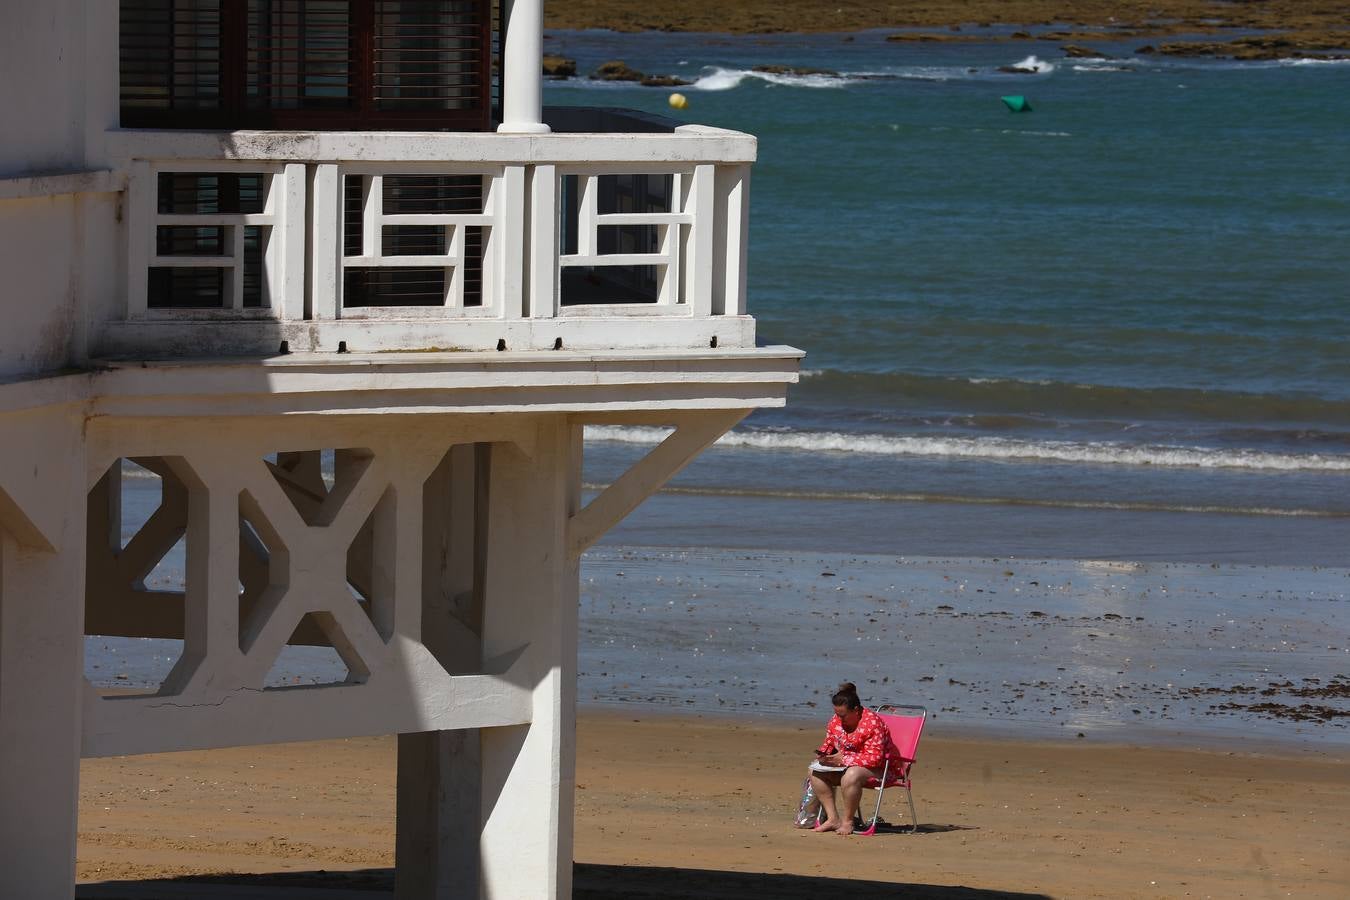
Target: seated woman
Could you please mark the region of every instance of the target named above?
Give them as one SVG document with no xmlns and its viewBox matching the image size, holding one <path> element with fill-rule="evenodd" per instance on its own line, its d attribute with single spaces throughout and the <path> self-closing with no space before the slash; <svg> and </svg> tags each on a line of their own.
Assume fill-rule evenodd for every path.
<svg viewBox="0 0 1350 900">
<path fill-rule="evenodd" d="M 825 740 L 817 751 L 818 763 L 824 766 L 842 767 L 840 771 L 812 771 L 810 775 L 815 794 L 828 817 L 814 828 L 818 831 L 834 831 L 843 835 L 852 834 L 864 785 L 871 779 L 881 779 L 886 759 L 897 759 L 887 726 L 876 713 L 862 706 L 854 683 L 844 682 L 832 697 L 834 715 L 828 723 Z M 834 792 L 836 786 L 841 787 L 842 811 L 836 807 Z"/>
</svg>

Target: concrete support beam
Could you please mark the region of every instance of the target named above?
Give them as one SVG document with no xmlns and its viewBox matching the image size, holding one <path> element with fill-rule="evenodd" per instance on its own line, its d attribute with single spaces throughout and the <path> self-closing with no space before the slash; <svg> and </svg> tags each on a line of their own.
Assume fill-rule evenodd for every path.
<svg viewBox="0 0 1350 900">
<path fill-rule="evenodd" d="M 397 900 L 412 900 L 477 895 L 481 796 L 481 748 L 478 728 L 403 734 L 398 737 L 396 892 Z M 421 639 L 450 675 L 481 672 L 482 587 L 480 551 L 486 538 L 486 476 L 490 445 L 463 444 L 452 448 L 427 480 L 424 487 Z"/>
<path fill-rule="evenodd" d="M 487 729 L 482 738 L 482 816 L 480 897 L 567 897 L 571 895 L 575 758 L 575 710 L 578 584 L 577 558 L 568 551 L 563 524 L 575 507 L 580 465 L 580 428 L 557 416 L 541 420 L 535 454 L 530 458 L 512 446 L 493 447 L 483 645 L 487 658 L 510 652 L 524 642 L 525 671 L 533 681 L 532 720 L 530 725 Z"/>
<path fill-rule="evenodd" d="M 597 496 L 583 509 L 571 516 L 568 525 L 568 541 L 570 552 L 577 557 L 687 465 L 695 457 L 747 415 L 750 410 L 720 410 L 701 413 L 686 413 L 677 418 L 675 430 L 660 444 Z"/>
<path fill-rule="evenodd" d="M 42 899 L 69 897 L 73 894 L 81 728 L 84 585 L 84 483 L 69 473 L 84 471 L 79 423 L 57 412 L 32 423 L 31 440 L 4 447 L 0 478 L 18 477 L 36 488 L 47 511 L 60 523 L 47 533 L 54 550 L 23 545 L 12 533 L 0 529 L 0 896 Z"/>
</svg>

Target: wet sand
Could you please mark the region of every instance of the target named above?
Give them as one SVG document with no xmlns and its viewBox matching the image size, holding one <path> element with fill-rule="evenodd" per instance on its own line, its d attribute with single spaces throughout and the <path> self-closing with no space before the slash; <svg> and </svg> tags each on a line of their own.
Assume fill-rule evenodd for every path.
<svg viewBox="0 0 1350 900">
<path fill-rule="evenodd" d="M 1338 568 L 1080 560 L 908 557 L 798 552 L 599 547 L 589 553 L 583 566 L 579 696 L 583 702 L 633 709 L 803 717 L 826 707 L 828 690 L 844 676 L 858 683 L 864 701 L 926 704 L 947 731 L 1055 739 L 1085 737 L 1159 744 L 1260 746 L 1264 743 L 1350 748 L 1350 570 Z"/>
<path fill-rule="evenodd" d="M 1047 743 L 953 738 L 935 721 L 921 746 L 915 781 L 921 833 L 848 838 L 794 830 L 789 824 L 808 749 L 817 740 L 817 724 L 587 712 L 579 723 L 576 828 L 576 897 L 813 897 L 841 887 L 895 897 L 1074 896 L 1262 896 L 1339 897 L 1350 880 L 1350 754 L 1325 752 L 1270 755 L 1175 749 L 1143 749 L 1088 740 Z M 83 763 L 78 874 L 87 897 L 194 896 L 187 882 L 151 884 L 149 879 L 270 872 L 233 896 L 303 896 L 297 886 L 388 889 L 394 837 L 394 741 L 375 738 L 89 761 Z M 899 795 L 885 801 L 883 818 L 900 823 L 905 806 Z"/>
</svg>

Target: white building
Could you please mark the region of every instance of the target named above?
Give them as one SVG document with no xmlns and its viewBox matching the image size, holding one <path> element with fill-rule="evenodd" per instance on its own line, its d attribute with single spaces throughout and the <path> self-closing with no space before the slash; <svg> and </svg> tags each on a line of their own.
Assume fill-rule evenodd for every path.
<svg viewBox="0 0 1350 900">
<path fill-rule="evenodd" d="M 781 405 L 801 354 L 787 347 L 755 347 L 755 323 L 745 310 L 745 258 L 751 136 L 610 110 L 541 109 L 542 0 L 506 0 L 497 28 L 492 0 L 1 0 L 0 10 L 0 462 L 0 897 L 69 898 L 73 892 L 80 758 L 376 734 L 399 734 L 397 879 L 399 897 L 538 897 L 570 894 L 578 555 L 707 445 L 756 407 Z M 182 653 L 158 692 L 109 695 L 94 689 L 83 668 L 85 634 L 181 638 Z M 578 478 L 586 423 L 672 425 L 672 436 L 584 507 Z M 303 688 L 266 688 L 266 674 L 287 643 L 333 646 L 349 671 L 344 682 Z M 159 478 L 161 504 L 135 536 L 121 534 L 124 472 Z M 146 576 L 181 537 L 187 543 L 183 591 L 147 589 Z"/>
</svg>

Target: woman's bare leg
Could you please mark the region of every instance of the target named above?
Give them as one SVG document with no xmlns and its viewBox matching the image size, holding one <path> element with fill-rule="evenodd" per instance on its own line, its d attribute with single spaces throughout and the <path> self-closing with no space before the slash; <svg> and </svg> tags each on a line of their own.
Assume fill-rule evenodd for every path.
<svg viewBox="0 0 1350 900">
<path fill-rule="evenodd" d="M 869 779 L 878 777 L 878 773 L 860 766 L 851 766 L 844 772 L 841 781 L 841 815 L 836 830 L 839 834 L 846 835 L 853 833 L 855 816 L 858 812 L 863 788 Z"/>
<path fill-rule="evenodd" d="M 818 826 L 816 830 L 826 831 L 838 829 L 840 823 L 834 797 L 834 787 L 839 783 L 841 773 L 820 773 L 812 772 L 810 778 L 815 794 L 826 814 L 826 820 Z"/>
</svg>

